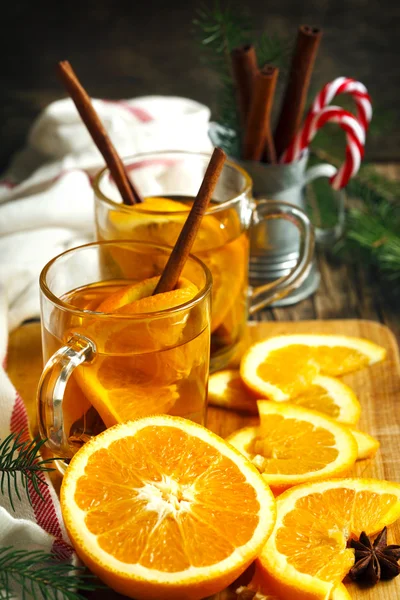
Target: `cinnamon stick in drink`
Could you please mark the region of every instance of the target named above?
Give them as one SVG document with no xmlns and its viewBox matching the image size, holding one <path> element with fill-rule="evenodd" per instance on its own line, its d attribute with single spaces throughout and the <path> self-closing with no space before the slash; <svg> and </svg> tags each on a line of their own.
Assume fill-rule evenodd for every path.
<svg viewBox="0 0 400 600">
<path fill-rule="evenodd" d="M 226 154 L 219 147 L 215 148 L 211 158 L 198 193 L 179 236 L 171 253 L 163 272 L 152 295 L 174 290 L 178 282 L 180 275 L 191 250 L 193 244 L 200 226 L 202 218 L 206 210 L 211 199 L 226 159 Z"/>
<path fill-rule="evenodd" d="M 101 153 L 108 167 L 122 198 L 124 204 L 131 205 L 143 201 L 140 195 L 131 182 L 127 174 L 123 163 L 109 137 L 91 102 L 90 98 L 78 79 L 72 67 L 68 61 L 60 61 L 57 66 L 57 71 L 59 76 L 75 105 L 80 115 L 94 142 Z"/>
<path fill-rule="evenodd" d="M 238 105 L 242 128 L 244 129 L 246 124 L 251 102 L 254 78 L 258 70 L 256 54 L 254 46 L 250 44 L 245 44 L 232 50 L 231 55 L 232 73 L 237 95 Z"/>
<path fill-rule="evenodd" d="M 296 43 L 292 59 L 288 80 L 274 137 L 275 146 L 278 159 L 287 148 L 300 127 L 306 102 L 309 85 L 317 53 L 322 35 L 322 30 L 306 25 L 302 25 L 299 29 Z"/>
<path fill-rule="evenodd" d="M 242 158 L 248 160 L 259 161 L 264 154 L 266 162 L 276 163 L 276 155 L 273 137 L 270 124 L 271 112 L 275 91 L 279 70 L 278 68 L 270 65 L 265 65 L 255 76 L 253 89 L 253 93 L 242 146 Z"/>
</svg>

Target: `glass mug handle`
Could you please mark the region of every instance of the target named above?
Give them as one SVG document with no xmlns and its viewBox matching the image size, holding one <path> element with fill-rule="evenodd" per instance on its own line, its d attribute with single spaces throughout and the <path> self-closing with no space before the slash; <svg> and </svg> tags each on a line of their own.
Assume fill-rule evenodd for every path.
<svg viewBox="0 0 400 600">
<path fill-rule="evenodd" d="M 39 431 L 42 439 L 47 439 L 46 445 L 54 452 L 60 456 L 69 450 L 68 441 L 65 437 L 63 411 L 63 399 L 67 383 L 74 369 L 82 363 L 92 361 L 96 352 L 96 346 L 91 340 L 82 335 L 74 334 L 63 347 L 53 354 L 46 364 L 39 381 L 37 392 L 37 404 Z"/>
<path fill-rule="evenodd" d="M 268 200 L 259 200 L 254 210 L 253 217 L 255 224 L 265 220 L 280 219 L 288 221 L 298 228 L 300 235 L 299 254 L 297 262 L 291 271 L 286 275 L 264 285 L 251 288 L 250 293 L 250 303 L 249 312 L 251 316 L 261 309 L 285 296 L 302 283 L 308 274 L 314 251 L 314 233 L 312 225 L 306 214 L 295 206 L 282 201 Z"/>
</svg>

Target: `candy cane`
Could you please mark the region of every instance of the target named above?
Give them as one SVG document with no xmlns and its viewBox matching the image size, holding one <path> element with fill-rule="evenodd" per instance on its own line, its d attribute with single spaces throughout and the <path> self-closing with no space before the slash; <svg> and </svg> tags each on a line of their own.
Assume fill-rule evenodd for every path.
<svg viewBox="0 0 400 600">
<path fill-rule="evenodd" d="M 362 83 L 350 78 L 340 77 L 326 84 L 321 91 L 316 97 L 311 107 L 306 119 L 311 118 L 311 114 L 319 112 L 324 107 L 330 104 L 336 96 L 344 93 L 352 96 L 355 102 L 357 109 L 357 117 L 366 132 L 372 117 L 372 108 L 371 99 L 366 88 Z"/>
<path fill-rule="evenodd" d="M 331 184 L 334 189 L 339 189 L 343 187 L 348 183 L 349 179 L 355 175 L 359 169 L 364 154 L 365 134 L 365 130 L 356 117 L 349 112 L 338 106 L 326 106 L 316 113 L 312 113 L 309 119 L 307 119 L 302 128 L 282 157 L 281 162 L 286 163 L 292 162 L 298 159 L 305 148 L 307 148 L 316 134 L 327 122 L 336 123 L 346 132 L 346 156 L 345 161 L 338 171 L 330 180 Z"/>
</svg>

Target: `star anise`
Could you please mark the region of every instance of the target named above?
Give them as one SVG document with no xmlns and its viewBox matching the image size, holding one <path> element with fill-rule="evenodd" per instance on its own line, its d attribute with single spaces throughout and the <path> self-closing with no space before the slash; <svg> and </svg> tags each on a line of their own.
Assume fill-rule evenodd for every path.
<svg viewBox="0 0 400 600">
<path fill-rule="evenodd" d="M 397 563 L 400 558 L 400 545 L 387 545 L 387 528 L 385 527 L 378 535 L 373 543 L 367 534 L 363 531 L 360 535 L 359 540 L 351 540 L 347 546 L 355 549 L 355 563 L 349 574 L 352 579 L 370 585 L 375 585 L 381 579 L 392 579 L 400 574 L 400 565 Z"/>
</svg>

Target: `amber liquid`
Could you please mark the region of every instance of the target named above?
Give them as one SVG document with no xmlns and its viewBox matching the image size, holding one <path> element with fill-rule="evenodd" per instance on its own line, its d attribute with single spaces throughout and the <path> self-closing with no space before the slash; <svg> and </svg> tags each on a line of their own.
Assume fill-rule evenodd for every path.
<svg viewBox="0 0 400 600">
<path fill-rule="evenodd" d="M 43 342 L 46 361 L 76 333 L 86 336 L 96 344 L 97 350 L 94 362 L 77 366 L 69 380 L 63 400 L 64 433 L 68 443 L 67 451 L 71 455 L 92 436 L 113 425 L 115 420 L 107 407 L 113 407 L 124 421 L 152 414 L 169 414 L 183 417 L 205 425 L 207 385 L 209 365 L 209 330 L 207 326 L 193 336 L 197 325 L 190 327 L 191 315 L 183 327 L 176 316 L 159 326 L 149 318 L 145 321 L 133 322 L 125 320 L 120 323 L 114 319 L 96 316 L 96 307 L 107 297 L 129 283 L 121 281 L 90 285 L 70 292 L 61 299 L 74 307 L 90 311 L 86 316 L 75 316 L 71 313 L 56 311 L 50 321 L 50 328 L 43 331 Z"/>
<path fill-rule="evenodd" d="M 248 309 L 247 303 L 249 246 L 248 238 L 236 206 L 217 211 L 204 217 L 192 250 L 193 254 L 202 260 L 210 270 L 213 277 L 211 338 L 211 370 L 213 371 L 226 365 L 228 356 L 232 356 L 235 348 L 243 335 L 247 319 Z M 107 217 L 97 215 L 97 231 L 100 240 L 123 239 L 131 239 L 135 241 L 147 241 L 158 244 L 174 245 L 186 217 L 177 218 L 173 212 L 161 216 L 156 213 L 151 214 L 151 198 L 142 204 L 132 208 L 132 215 L 116 210 L 109 210 Z M 163 198 L 185 204 L 189 210 L 194 198 L 181 196 L 163 196 Z M 146 216 L 141 211 L 146 205 L 149 201 Z"/>
</svg>

